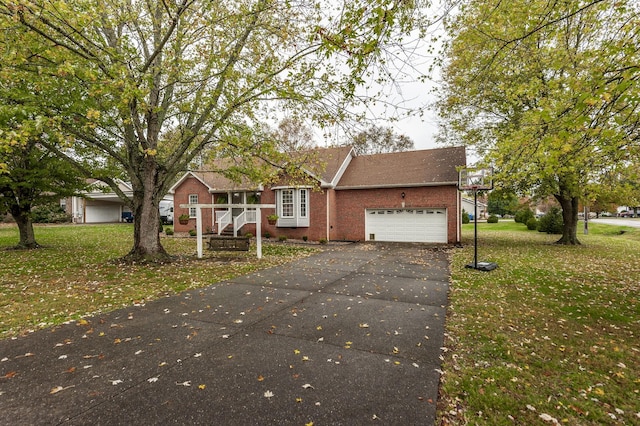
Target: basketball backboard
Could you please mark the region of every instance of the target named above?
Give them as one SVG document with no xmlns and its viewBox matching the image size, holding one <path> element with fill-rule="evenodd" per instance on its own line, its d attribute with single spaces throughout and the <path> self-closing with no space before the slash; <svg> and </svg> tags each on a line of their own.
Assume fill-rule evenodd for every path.
<svg viewBox="0 0 640 426">
<path fill-rule="evenodd" d="M 493 189 L 493 170 L 490 168 L 466 168 L 459 171 L 459 181 L 458 185 L 459 189 L 464 191 L 473 190 L 488 190 Z"/>
</svg>

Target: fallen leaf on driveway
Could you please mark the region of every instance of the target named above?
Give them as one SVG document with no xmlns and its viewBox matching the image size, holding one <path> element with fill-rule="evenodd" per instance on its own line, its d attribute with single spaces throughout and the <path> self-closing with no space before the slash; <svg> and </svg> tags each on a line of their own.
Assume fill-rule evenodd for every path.
<svg viewBox="0 0 640 426">
<path fill-rule="evenodd" d="M 18 373 L 15 371 L 11 371 L 7 373 L 1 378 L 9 379 L 15 377 Z"/>
<path fill-rule="evenodd" d="M 264 397 L 268 398 L 269 399 L 273 397 L 274 396 L 273 392 L 272 392 L 268 390 L 264 393 Z"/>
</svg>

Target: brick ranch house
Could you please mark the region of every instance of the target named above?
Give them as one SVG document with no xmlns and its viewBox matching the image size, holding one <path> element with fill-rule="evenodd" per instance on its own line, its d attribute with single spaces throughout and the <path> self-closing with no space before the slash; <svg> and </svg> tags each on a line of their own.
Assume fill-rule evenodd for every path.
<svg viewBox="0 0 640 426">
<path fill-rule="evenodd" d="M 209 171 L 188 171 L 169 190 L 174 197 L 175 217 L 174 228 L 177 233 L 195 229 L 195 209 L 180 208 L 180 204 L 244 204 L 259 203 L 277 205 L 275 210 L 261 209 L 263 235 L 267 233 L 274 237 L 285 236 L 290 239 L 329 240 L 446 243 L 452 244 L 460 241 L 461 196 L 457 188 L 458 180 L 457 167 L 466 166 L 466 156 L 464 147 L 444 148 L 369 155 L 356 155 L 352 147 L 317 148 L 317 157 L 324 166 L 320 173 L 308 172 L 318 184 L 314 186 L 289 185 L 285 178 L 276 183 L 263 186 L 248 182 L 235 183 L 217 173 Z M 203 231 L 219 232 L 218 218 L 229 209 L 202 209 Z M 255 233 L 255 220 L 240 227 L 238 234 Z M 177 219 L 180 214 L 189 214 L 189 224 L 180 224 Z M 267 224 L 267 216 L 274 213 L 279 216 L 276 224 Z M 235 218 L 245 212 L 243 208 L 233 209 L 232 214 Z"/>
</svg>

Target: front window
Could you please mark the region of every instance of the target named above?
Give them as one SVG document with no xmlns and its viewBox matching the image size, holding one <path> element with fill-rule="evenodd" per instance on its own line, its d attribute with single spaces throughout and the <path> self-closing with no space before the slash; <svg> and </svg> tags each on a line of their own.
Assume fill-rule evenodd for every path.
<svg viewBox="0 0 640 426">
<path fill-rule="evenodd" d="M 279 217 L 277 224 L 278 227 L 309 227 L 309 190 L 306 188 L 287 188 L 277 190 L 277 213 Z"/>
<path fill-rule="evenodd" d="M 290 189 L 291 190 L 283 190 L 281 197 L 281 217 L 286 218 L 294 218 L 294 190 Z"/>
<path fill-rule="evenodd" d="M 189 204 L 198 204 L 198 194 L 190 194 L 189 197 Z M 194 207 L 190 207 L 189 210 L 189 215 L 191 218 L 195 218 L 196 216 L 196 208 Z"/>
<path fill-rule="evenodd" d="M 299 191 L 300 211 L 300 217 L 305 218 L 308 216 L 307 213 L 307 190 L 305 189 L 300 189 Z"/>
</svg>

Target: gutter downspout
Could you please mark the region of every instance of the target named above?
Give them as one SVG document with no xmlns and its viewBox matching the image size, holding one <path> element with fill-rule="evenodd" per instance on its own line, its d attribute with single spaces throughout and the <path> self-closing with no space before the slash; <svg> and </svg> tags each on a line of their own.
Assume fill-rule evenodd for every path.
<svg viewBox="0 0 640 426">
<path fill-rule="evenodd" d="M 461 213 L 460 207 L 461 209 L 461 193 L 460 191 L 456 191 L 458 196 L 457 197 L 457 215 L 456 222 L 457 232 L 456 230 L 457 235 L 457 239 L 456 243 L 459 244 L 461 243 L 461 222 L 462 218 Z"/>
<path fill-rule="evenodd" d="M 329 191 L 327 188 L 326 193 L 326 237 L 327 241 L 330 241 L 330 202 Z"/>
</svg>

